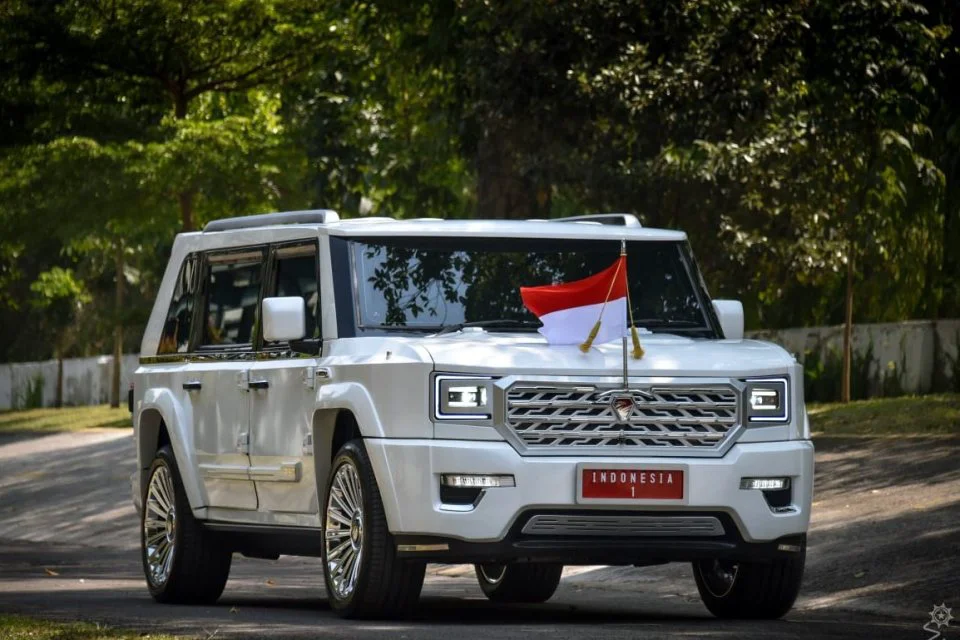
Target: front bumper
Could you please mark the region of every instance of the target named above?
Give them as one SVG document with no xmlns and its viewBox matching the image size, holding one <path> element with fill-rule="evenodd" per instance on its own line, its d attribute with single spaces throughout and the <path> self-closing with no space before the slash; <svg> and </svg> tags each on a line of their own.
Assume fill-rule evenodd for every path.
<svg viewBox="0 0 960 640">
<path fill-rule="evenodd" d="M 507 542 L 512 530 L 531 514 L 571 512 L 682 515 L 701 513 L 722 515 L 736 531 L 728 531 L 738 544 L 768 543 L 804 535 L 809 527 L 813 479 L 814 451 L 811 441 L 791 441 L 735 444 L 722 458 L 572 457 L 521 456 L 507 442 L 368 438 L 365 442 L 383 502 L 390 531 L 397 536 L 416 539 L 433 537 L 475 543 Z M 583 463 L 639 469 L 683 469 L 686 482 L 684 498 L 676 501 L 650 500 L 606 501 L 602 504 L 584 504 L 578 500 L 578 465 Z M 439 477 L 442 473 L 514 475 L 517 486 L 487 489 L 474 507 L 453 509 L 441 502 Z M 790 477 L 792 488 L 791 509 L 775 513 L 760 491 L 739 489 L 742 477 Z"/>
</svg>

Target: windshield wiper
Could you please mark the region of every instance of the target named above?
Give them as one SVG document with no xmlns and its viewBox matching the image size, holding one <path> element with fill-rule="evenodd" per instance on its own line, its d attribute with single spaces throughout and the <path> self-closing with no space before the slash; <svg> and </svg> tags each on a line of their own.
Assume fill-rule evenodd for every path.
<svg viewBox="0 0 960 640">
<path fill-rule="evenodd" d="M 645 319 L 639 319 L 635 321 L 636 327 L 649 328 L 665 327 L 686 328 L 705 329 L 703 324 L 695 321 L 679 319 L 647 318 Z"/>
<path fill-rule="evenodd" d="M 539 321 L 500 318 L 496 319 L 473 321 L 444 326 L 434 335 L 441 335 L 456 332 L 469 327 L 498 328 L 510 328 L 532 330 L 539 329 L 542 325 Z"/>
</svg>

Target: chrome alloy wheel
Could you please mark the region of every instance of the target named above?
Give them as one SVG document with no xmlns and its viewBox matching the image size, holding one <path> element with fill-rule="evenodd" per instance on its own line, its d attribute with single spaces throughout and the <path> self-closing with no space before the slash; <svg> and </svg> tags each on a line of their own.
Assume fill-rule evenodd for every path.
<svg viewBox="0 0 960 640">
<path fill-rule="evenodd" d="M 337 470 L 332 482 L 327 500 L 325 531 L 326 570 L 337 599 L 348 599 L 354 592 L 359 574 L 363 552 L 364 517 L 363 510 L 363 498 L 361 484 L 356 466 L 351 462 L 344 462 Z"/>
<path fill-rule="evenodd" d="M 177 524 L 173 480 L 169 467 L 159 465 L 151 477 L 144 506 L 145 513 L 143 522 L 144 546 L 149 577 L 152 583 L 157 586 L 165 584 L 171 573 L 174 558 Z"/>
<path fill-rule="evenodd" d="M 731 591 L 736 581 L 739 569 L 739 564 L 714 559 L 710 561 L 700 562 L 697 566 L 704 584 L 709 593 L 716 598 L 722 598 L 727 596 Z"/>
</svg>

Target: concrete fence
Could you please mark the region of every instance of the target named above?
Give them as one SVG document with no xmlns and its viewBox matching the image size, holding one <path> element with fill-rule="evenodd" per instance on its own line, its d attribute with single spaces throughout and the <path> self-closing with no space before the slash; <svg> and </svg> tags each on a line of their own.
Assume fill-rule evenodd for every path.
<svg viewBox="0 0 960 640">
<path fill-rule="evenodd" d="M 936 391 L 960 391 L 960 318 L 951 320 L 855 325 L 853 336 L 854 351 L 852 385 L 854 398 L 925 393 Z M 842 365 L 842 326 L 831 326 L 747 332 L 748 336 L 778 343 L 804 362 L 807 400 L 834 401 L 839 394 Z M 0 410 L 38 406 L 54 406 L 56 398 L 57 360 L 0 365 Z M 69 406 L 109 403 L 113 359 L 110 355 L 63 360 L 63 404 Z M 121 402 L 124 402 L 131 374 L 138 365 L 138 355 L 123 355 L 121 366 Z"/>
<path fill-rule="evenodd" d="M 960 391 L 960 319 L 855 325 L 852 338 L 853 351 L 851 380 L 853 397 L 858 398 L 950 391 Z M 748 336 L 777 343 L 798 357 L 805 367 L 807 400 L 828 401 L 838 399 L 842 367 L 843 325 L 833 326 L 747 332 Z"/>
<path fill-rule="evenodd" d="M 55 406 L 58 362 L 54 360 L 40 362 L 0 364 L 0 410 L 41 406 L 50 407 Z M 64 359 L 63 364 L 63 387 L 62 394 L 63 404 L 67 406 L 90 405 L 108 403 L 110 399 L 113 360 L 113 356 L 98 356 L 94 357 Z M 121 404 L 126 403 L 126 392 L 133 372 L 138 365 L 138 354 L 123 355 L 121 363 Z"/>
</svg>

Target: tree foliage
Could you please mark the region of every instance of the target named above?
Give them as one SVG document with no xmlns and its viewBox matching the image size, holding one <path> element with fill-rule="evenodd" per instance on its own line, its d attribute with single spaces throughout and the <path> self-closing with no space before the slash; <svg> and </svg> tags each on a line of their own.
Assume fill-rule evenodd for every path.
<svg viewBox="0 0 960 640">
<path fill-rule="evenodd" d="M 71 353 L 103 350 L 116 323 L 122 323 L 127 348 L 135 348 L 144 313 L 110 311 L 115 286 L 122 278 L 133 308 L 148 309 L 173 233 L 225 215 L 312 206 L 334 207 L 346 215 L 527 218 L 610 210 L 636 212 L 647 225 L 687 229 L 713 294 L 743 299 L 750 328 L 843 322 L 848 290 L 856 322 L 960 315 L 960 109 L 950 85 L 960 65 L 960 8 L 946 0 L 784 0 L 586 0 L 574 2 L 435 0 L 312 3 L 305 0 L 11 0 L 0 5 L 0 221 L 8 232 L 0 241 L 0 332 L 12 336 L 42 316 L 41 306 L 68 301 L 69 313 L 48 314 L 45 336 L 89 320 Z M 0 351 L 0 358 L 47 357 L 51 340 L 15 341 Z M 68 275 L 81 288 L 53 296 Z"/>
</svg>

